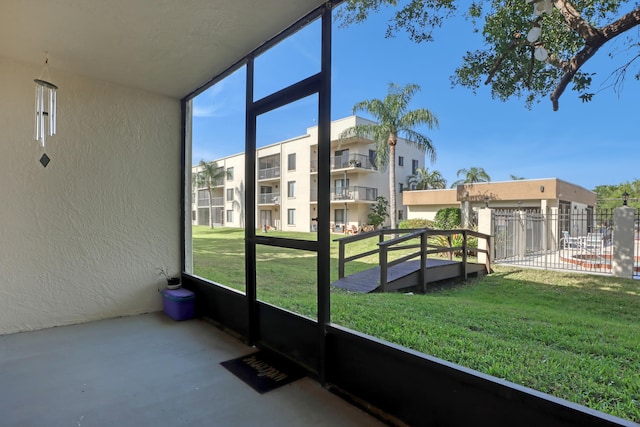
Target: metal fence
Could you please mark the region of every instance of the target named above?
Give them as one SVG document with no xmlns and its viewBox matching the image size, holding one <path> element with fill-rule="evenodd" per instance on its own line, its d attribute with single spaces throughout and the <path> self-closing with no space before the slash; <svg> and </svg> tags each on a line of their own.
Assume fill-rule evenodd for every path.
<svg viewBox="0 0 640 427">
<path fill-rule="evenodd" d="M 550 269 L 558 269 L 607 274 L 611 274 L 611 257 L 613 221 L 613 210 L 604 210 L 559 208 L 542 211 L 534 209 L 516 210 L 497 210 L 493 212 L 494 262 L 498 263 Z"/>
</svg>

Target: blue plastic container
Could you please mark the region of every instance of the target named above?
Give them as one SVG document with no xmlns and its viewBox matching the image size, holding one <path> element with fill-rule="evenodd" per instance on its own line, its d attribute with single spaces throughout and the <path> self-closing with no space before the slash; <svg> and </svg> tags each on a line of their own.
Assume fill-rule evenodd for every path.
<svg viewBox="0 0 640 427">
<path fill-rule="evenodd" d="M 192 319 L 195 314 L 195 296 L 193 292 L 183 288 L 173 290 L 167 289 L 162 291 L 163 297 L 163 312 L 175 320 L 185 320 Z"/>
</svg>

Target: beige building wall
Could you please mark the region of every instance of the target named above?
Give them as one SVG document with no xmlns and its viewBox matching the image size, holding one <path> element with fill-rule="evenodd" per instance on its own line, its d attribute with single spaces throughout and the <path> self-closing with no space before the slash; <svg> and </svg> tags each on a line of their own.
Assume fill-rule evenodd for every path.
<svg viewBox="0 0 640 427">
<path fill-rule="evenodd" d="M 180 100 L 52 69 L 51 80 L 59 86 L 57 134 L 47 140 L 47 150 L 52 162 L 44 169 L 38 161 L 41 154 L 34 139 L 34 80 L 43 70 L 0 57 L 0 78 L 3 90 L 0 100 L 0 141 L 4 149 L 0 161 L 3 206 L 0 227 L 0 258 L 2 277 L 0 288 L 0 334 L 37 329 L 160 310 L 162 302 L 157 288 L 163 283 L 156 269 L 165 267 L 171 275 L 180 272 L 180 172 L 177 161 L 180 157 L 181 133 Z"/>
<path fill-rule="evenodd" d="M 403 192 L 402 197 L 403 202 L 408 211 L 407 219 L 421 219 L 434 220 L 438 210 L 451 207 L 458 208 L 462 206 L 457 199 L 457 194 L 455 189 L 443 189 L 439 190 L 416 190 Z M 421 204 L 427 197 L 430 204 Z"/>
<path fill-rule="evenodd" d="M 254 205 L 256 212 L 256 227 L 262 227 L 260 211 L 269 211 L 272 219 L 272 225 L 279 229 L 289 231 L 311 231 L 316 224 L 311 219 L 317 216 L 317 153 L 318 141 L 317 127 L 309 127 L 305 135 L 257 149 L 257 159 L 273 155 L 280 156 L 280 174 L 278 179 L 258 180 L 257 193 L 260 194 L 260 185 L 273 187 L 271 191 L 280 193 L 277 205 Z M 332 122 L 332 158 L 343 150 L 349 150 L 349 158 L 361 162 L 361 167 L 336 168 L 331 172 L 331 189 L 344 187 L 346 180 L 351 191 L 364 195 L 363 189 L 375 189 L 378 195 L 389 199 L 389 178 L 388 169 L 376 171 L 366 168 L 366 162 L 370 157 L 369 152 L 375 148 L 370 140 L 352 139 L 340 143 L 338 139 L 341 132 L 357 123 L 374 123 L 360 117 L 352 116 Z M 395 190 L 398 204 L 403 219 L 407 218 L 408 212 L 402 203 L 401 182 L 405 190 L 407 178 L 412 175 L 414 160 L 418 167 L 424 167 L 425 153 L 401 140 L 397 147 Z M 335 225 L 357 227 L 367 224 L 370 208 L 376 201 L 352 200 L 334 200 L 331 204 L 331 222 Z M 230 185 L 237 190 L 244 188 L 244 153 L 215 160 L 221 166 L 234 168 L 234 182 L 225 181 L 224 189 L 216 189 L 216 194 L 225 194 Z M 243 227 L 242 216 L 242 191 L 234 191 L 235 199 L 231 202 L 225 201 L 225 219 L 227 210 L 233 210 L 233 222 L 225 221 L 224 225 L 230 227 Z M 289 154 L 296 154 L 296 168 L 290 171 L 288 167 Z M 295 195 L 289 198 L 288 187 L 290 182 L 295 182 Z M 336 211 L 343 211 L 346 221 L 335 221 Z M 295 211 L 293 224 L 288 224 L 288 216 L 290 209 Z M 403 157 L 404 165 L 398 165 L 399 157 Z M 196 209 L 197 194 L 191 209 Z M 197 171 L 198 167 L 194 166 L 193 171 Z"/>
<path fill-rule="evenodd" d="M 224 187 L 224 206 L 225 210 L 224 219 L 224 225 L 234 227 L 244 227 L 245 222 L 246 208 L 244 198 L 244 193 L 246 188 L 244 174 L 245 167 L 244 160 L 244 156 L 233 156 L 224 159 L 222 166 L 227 170 L 233 167 L 233 179 L 230 180 L 225 178 Z M 233 201 L 228 201 L 226 195 L 226 190 L 233 190 Z M 231 221 L 227 221 L 227 211 L 231 211 Z"/>
<path fill-rule="evenodd" d="M 460 185 L 455 189 L 407 191 L 403 195 L 403 202 L 407 207 L 410 213 L 410 218 L 428 218 L 441 208 L 452 207 L 458 207 L 462 208 L 465 204 L 469 207 L 469 211 L 481 209 L 487 205 L 493 209 L 557 209 L 561 202 L 568 203 L 571 209 L 584 210 L 596 206 L 596 194 L 577 185 L 554 178 L 542 179 L 518 180 L 499 182 L 477 183 Z"/>
</svg>

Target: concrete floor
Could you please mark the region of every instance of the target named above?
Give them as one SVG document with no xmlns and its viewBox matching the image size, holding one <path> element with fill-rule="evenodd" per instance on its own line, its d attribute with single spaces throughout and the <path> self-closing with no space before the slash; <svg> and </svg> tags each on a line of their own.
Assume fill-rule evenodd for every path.
<svg viewBox="0 0 640 427">
<path fill-rule="evenodd" d="M 161 312 L 23 333 L 0 336 L 0 423 L 3 427 L 56 426 L 302 426 L 370 426 L 383 425 L 379 421 L 324 389 L 315 381 L 305 378 L 261 395 L 226 370 L 219 363 L 255 351 L 203 320 L 175 322 Z"/>
</svg>

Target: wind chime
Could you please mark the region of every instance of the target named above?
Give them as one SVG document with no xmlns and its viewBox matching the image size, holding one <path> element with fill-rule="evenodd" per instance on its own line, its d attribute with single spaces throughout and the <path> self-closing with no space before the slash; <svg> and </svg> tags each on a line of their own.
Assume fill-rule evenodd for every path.
<svg viewBox="0 0 640 427">
<path fill-rule="evenodd" d="M 534 53 L 535 58 L 540 61 L 546 61 L 550 53 L 538 42 L 543 32 L 540 26 L 537 22 L 528 33 L 527 40 L 535 46 Z M 526 0 L 527 4 L 533 3 L 534 8 L 533 11 L 535 15 L 539 17 L 545 13 L 552 13 L 553 9 L 553 4 L 552 0 Z"/>
<path fill-rule="evenodd" d="M 43 152 L 39 161 L 45 168 L 51 160 L 46 153 L 46 137 L 56 135 L 56 94 L 58 87 L 44 78 L 48 78 L 48 54 L 45 58 L 44 67 L 38 79 L 34 79 L 35 85 L 35 140 L 39 145 Z"/>
</svg>

